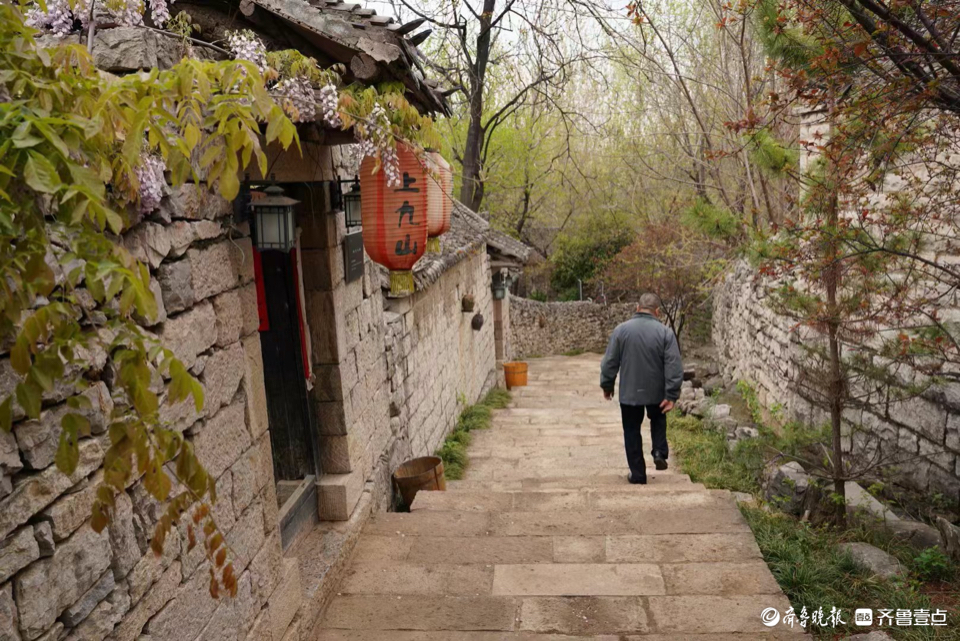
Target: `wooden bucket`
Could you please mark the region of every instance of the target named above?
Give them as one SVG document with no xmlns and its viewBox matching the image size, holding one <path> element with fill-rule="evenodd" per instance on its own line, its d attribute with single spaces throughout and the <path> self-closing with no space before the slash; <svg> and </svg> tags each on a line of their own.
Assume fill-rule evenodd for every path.
<svg viewBox="0 0 960 641">
<path fill-rule="evenodd" d="M 521 387 L 527 385 L 527 371 L 528 365 L 524 362 L 508 362 L 503 364 L 504 373 L 506 386 L 508 390 L 514 387 Z"/>
<path fill-rule="evenodd" d="M 419 490 L 438 491 L 446 491 L 443 462 L 439 457 L 429 456 L 413 459 L 402 464 L 393 475 L 394 480 L 404 502 L 408 507 L 412 506 L 414 500 Z"/>
</svg>

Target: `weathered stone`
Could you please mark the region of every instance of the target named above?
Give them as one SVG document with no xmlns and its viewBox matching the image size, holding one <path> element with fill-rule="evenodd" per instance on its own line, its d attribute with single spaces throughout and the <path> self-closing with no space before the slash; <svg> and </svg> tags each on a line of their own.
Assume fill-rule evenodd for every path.
<svg viewBox="0 0 960 641">
<path fill-rule="evenodd" d="M 252 246 L 248 237 L 234 240 L 225 240 L 201 249 L 191 248 L 187 253 L 191 271 L 191 281 L 194 294 L 198 301 L 237 287 L 253 280 L 253 269 Z"/>
<path fill-rule="evenodd" d="M 174 531 L 167 537 L 163 552 L 159 558 L 153 553 L 144 554 L 127 576 L 128 591 L 131 604 L 137 604 L 154 584 L 163 576 L 165 572 L 177 558 L 180 554 L 181 548 L 181 539 L 178 532 Z"/>
<path fill-rule="evenodd" d="M 283 559 L 283 567 L 282 578 L 280 583 L 269 600 L 269 609 L 271 620 L 273 639 L 281 639 L 300 608 L 300 579 L 299 568 L 296 559 Z"/>
<path fill-rule="evenodd" d="M 39 560 L 17 575 L 15 580 L 16 598 L 19 608 L 21 630 L 29 638 L 35 638 L 49 628 L 64 609 L 76 602 L 97 582 L 110 565 L 111 551 L 107 532 L 98 534 L 89 528 L 83 528 L 59 546 L 52 557 Z"/>
<path fill-rule="evenodd" d="M 231 468 L 233 482 L 232 487 L 232 498 L 234 510 L 241 514 L 261 490 L 260 463 L 257 457 L 261 454 L 255 445 L 243 454 L 240 458 Z"/>
<path fill-rule="evenodd" d="M 944 552 L 955 561 L 960 561 L 960 527 L 953 524 L 942 517 L 938 516 L 936 520 L 936 526 L 940 533 Z"/>
<path fill-rule="evenodd" d="M 239 295 L 242 314 L 242 324 L 241 335 L 246 336 L 256 331 L 260 325 L 259 311 L 257 299 L 256 283 L 250 283 L 236 290 Z"/>
<path fill-rule="evenodd" d="M 235 395 L 244 375 L 245 357 L 243 350 L 239 342 L 235 342 L 228 347 L 214 352 L 207 360 L 201 379 L 205 390 L 205 395 L 203 413 L 208 417 L 213 415 L 224 405 L 230 402 Z"/>
<path fill-rule="evenodd" d="M 35 639 L 35 641 L 58 641 L 60 638 L 64 629 L 64 625 L 58 621 L 48 630 Z"/>
<path fill-rule="evenodd" d="M 95 584 L 88 589 L 79 599 L 61 614 L 60 619 L 66 626 L 73 627 L 77 625 L 87 617 L 99 603 L 107 597 L 117 586 L 112 571 L 106 571 Z"/>
<path fill-rule="evenodd" d="M 34 525 L 34 536 L 39 548 L 41 557 L 50 557 L 55 551 L 56 546 L 51 524 L 47 521 L 42 521 Z"/>
<path fill-rule="evenodd" d="M 186 259 L 175 262 L 167 262 L 160 266 L 157 276 L 157 280 L 161 288 L 161 298 L 167 314 L 177 313 L 193 306 L 196 300 L 192 287 L 190 263 Z"/>
<path fill-rule="evenodd" d="M 135 258 L 149 265 L 151 269 L 157 269 L 170 252 L 171 245 L 170 230 L 168 226 L 149 222 L 139 224 L 124 235 L 124 245 Z"/>
<path fill-rule="evenodd" d="M 160 612 L 150 619 L 144 632 L 151 640 L 164 641 L 178 641 L 182 639 L 195 639 L 216 609 L 218 601 L 210 597 L 209 590 L 210 576 L 207 570 L 208 564 L 204 566 L 194 573 L 192 578 L 177 591 L 175 596 Z"/>
<path fill-rule="evenodd" d="M 92 506 L 96 497 L 96 490 L 102 479 L 102 472 L 98 472 L 91 477 L 82 488 L 67 494 L 58 499 L 51 505 L 40 513 L 40 518 L 50 524 L 55 541 L 60 541 L 66 538 L 87 521 L 90 517 Z"/>
<path fill-rule="evenodd" d="M 0 582 L 5 581 L 17 572 L 39 558 L 40 558 L 40 550 L 31 526 L 25 526 L 0 543 Z"/>
<path fill-rule="evenodd" d="M 112 567 L 115 578 L 121 581 L 134 567 L 143 555 L 137 539 L 134 523 L 134 516 L 133 503 L 127 493 L 121 492 L 115 498 L 116 503 L 113 515 L 108 528 L 110 540 L 113 550 Z"/>
<path fill-rule="evenodd" d="M 249 573 L 245 573 L 238 578 L 237 593 L 234 598 L 222 599 L 209 621 L 197 637 L 195 641 L 232 641 L 243 638 L 258 610 L 254 605 L 251 589 Z"/>
<path fill-rule="evenodd" d="M 213 303 L 216 314 L 217 338 L 217 345 L 221 347 L 235 343 L 241 336 L 244 319 L 240 292 L 234 289 L 213 298 Z"/>
<path fill-rule="evenodd" d="M 223 408 L 201 426 L 193 441 L 196 455 L 202 461 L 208 473 L 214 478 L 218 478 L 249 448 L 251 441 L 244 419 L 244 406 L 239 401 Z"/>
<path fill-rule="evenodd" d="M 121 620 L 130 607 L 130 598 L 125 584 L 118 584 L 105 600 L 101 601 L 79 625 L 66 637 L 66 641 L 101 641 L 107 637 Z"/>
<path fill-rule="evenodd" d="M 777 467 L 772 467 L 765 470 L 765 496 L 767 500 L 775 503 L 785 512 L 799 516 L 803 508 L 804 496 L 810 483 L 809 477 L 799 463 L 793 461 Z"/>
<path fill-rule="evenodd" d="M 89 406 L 75 409 L 64 403 L 41 413 L 39 420 L 30 420 L 17 424 L 14 432 L 24 460 L 31 469 L 43 469 L 53 464 L 59 443 L 63 418 L 68 414 L 76 414 L 86 418 L 90 426 L 91 433 L 98 434 L 105 432 L 113 409 L 113 402 L 107 387 L 103 382 L 96 382 L 81 394 L 89 402 Z"/>
<path fill-rule="evenodd" d="M 283 558 L 279 530 L 277 530 L 268 537 L 250 564 L 248 570 L 251 576 L 253 593 L 256 603 L 261 606 L 266 603 L 279 584 L 282 576 L 283 564 Z"/>
<path fill-rule="evenodd" d="M 170 246 L 170 254 L 176 257 L 182 256 L 194 242 L 217 238 L 224 230 L 219 222 L 208 220 L 202 220 L 193 222 L 177 220 L 165 226 L 169 236 Z"/>
<path fill-rule="evenodd" d="M 246 400 L 245 411 L 245 417 L 251 438 L 256 439 L 266 432 L 269 426 L 269 422 L 265 388 L 262 355 L 259 334 L 251 334 L 243 339 L 242 344 L 245 360 L 243 378 L 244 395 Z"/>
<path fill-rule="evenodd" d="M 894 521 L 888 521 L 884 524 L 884 528 L 891 532 L 897 538 L 907 543 L 916 549 L 921 551 L 933 547 L 939 546 L 941 541 L 940 534 L 937 529 L 924 523 L 905 519 L 901 519 Z"/>
<path fill-rule="evenodd" d="M 878 576 L 885 578 L 892 578 L 904 575 L 904 570 L 897 559 L 891 555 L 869 544 L 861 542 L 844 543 L 839 546 L 841 550 L 848 552 L 858 566 Z"/>
<path fill-rule="evenodd" d="M 117 27 L 110 29 L 102 29 L 97 32 L 93 49 L 95 65 L 101 70 L 116 73 L 128 73 L 134 71 L 154 69 L 158 63 L 158 36 L 151 32 L 133 27 Z"/>
<path fill-rule="evenodd" d="M 16 485 L 12 493 L 0 502 L 0 538 L 4 538 L 18 526 L 26 521 L 100 466 L 103 459 L 104 452 L 99 440 L 83 440 L 79 447 L 79 460 L 74 474 L 68 477 L 55 467 L 48 468 L 37 474 L 24 479 Z"/>
<path fill-rule="evenodd" d="M 204 302 L 175 317 L 166 319 L 161 332 L 161 340 L 188 369 L 194 365 L 198 355 L 213 346 L 217 339 L 216 317 L 212 304 Z"/>
<path fill-rule="evenodd" d="M 705 413 L 705 417 L 710 420 L 719 420 L 727 417 L 730 415 L 731 407 L 725 404 L 716 404 L 709 408 Z"/>
<path fill-rule="evenodd" d="M 0 358 L 0 398 L 13 397 L 12 406 L 12 417 L 15 422 L 25 418 L 25 413 L 15 397 L 15 388 L 22 379 L 13 368 L 8 358 Z M 44 392 L 42 397 L 45 405 L 61 402 L 74 393 L 75 389 L 75 379 L 81 373 L 78 366 L 72 366 L 65 368 L 64 377 L 56 379 L 52 390 Z M 89 364 L 88 372 L 96 372 L 101 370 L 106 359 L 106 353 L 98 347 L 93 350 L 76 349 L 76 356 Z"/>
<path fill-rule="evenodd" d="M 239 574 L 245 570 L 260 549 L 265 539 L 265 531 L 263 525 L 263 507 L 261 502 L 257 500 L 247 508 L 245 512 L 238 516 L 237 520 L 233 527 L 226 535 L 226 539 L 232 554 L 231 559 L 233 563 L 235 572 Z"/>
<path fill-rule="evenodd" d="M 21 641 L 17 608 L 13 598 L 13 591 L 11 582 L 0 585 L 0 639 L 7 641 Z"/>
<path fill-rule="evenodd" d="M 738 440 L 742 440 L 756 438 L 760 436 L 759 432 L 756 428 L 745 426 L 741 426 L 736 428 L 735 435 Z"/>
<path fill-rule="evenodd" d="M 20 458 L 18 445 L 13 432 L 9 432 L 4 430 L 0 430 L 0 475 L 11 475 L 22 469 L 23 464 Z"/>
<path fill-rule="evenodd" d="M 852 481 L 847 481 L 844 486 L 845 490 L 845 497 L 847 504 L 847 511 L 855 515 L 864 515 L 884 521 L 896 521 L 900 518 L 872 496 L 857 483 Z"/>
<path fill-rule="evenodd" d="M 138 638 L 147 622 L 176 595 L 181 579 L 181 570 L 179 562 L 174 562 L 164 573 L 142 600 L 133 607 L 116 628 L 111 638 L 117 641 L 132 641 Z M 208 593 L 198 599 L 198 604 L 202 605 L 211 601 Z"/>
<path fill-rule="evenodd" d="M 160 216 L 172 219 L 201 220 L 205 219 L 212 220 L 226 216 L 232 213 L 232 204 L 215 192 L 198 185 L 190 183 L 186 183 L 178 187 L 171 188 L 170 192 L 162 201 L 160 207 Z"/>
</svg>

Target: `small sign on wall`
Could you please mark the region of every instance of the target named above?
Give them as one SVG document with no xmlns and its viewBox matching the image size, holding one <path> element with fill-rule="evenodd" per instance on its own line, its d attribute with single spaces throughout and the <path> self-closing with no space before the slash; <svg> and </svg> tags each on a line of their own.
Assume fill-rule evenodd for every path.
<svg viewBox="0 0 960 641">
<path fill-rule="evenodd" d="M 345 281 L 348 283 L 355 281 L 363 276 L 364 259 L 364 249 L 362 235 L 362 231 L 356 231 L 345 234 L 344 241 Z"/>
</svg>

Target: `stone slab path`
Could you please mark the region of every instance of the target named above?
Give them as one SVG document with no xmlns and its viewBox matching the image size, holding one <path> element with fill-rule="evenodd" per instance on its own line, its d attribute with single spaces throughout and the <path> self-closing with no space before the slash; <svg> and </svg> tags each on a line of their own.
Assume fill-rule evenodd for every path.
<svg viewBox="0 0 960 641">
<path fill-rule="evenodd" d="M 409 514 L 391 513 L 375 515 L 365 528 L 344 581 L 313 638 L 320 641 L 716 641 L 798 638 L 799 631 L 764 627 L 759 614 L 772 606 L 783 612 L 790 605 L 763 561 L 753 536 L 729 492 L 705 489 L 674 468 L 658 473 L 648 459 L 648 486 L 628 485 L 618 404 L 604 401 L 598 387 L 599 356 L 536 358 L 529 363 L 529 386 L 514 391 L 513 407 L 496 412 L 492 429 L 474 434 L 466 480 L 449 483 L 448 492 L 420 492 Z M 651 441 L 645 425 L 645 447 Z"/>
</svg>

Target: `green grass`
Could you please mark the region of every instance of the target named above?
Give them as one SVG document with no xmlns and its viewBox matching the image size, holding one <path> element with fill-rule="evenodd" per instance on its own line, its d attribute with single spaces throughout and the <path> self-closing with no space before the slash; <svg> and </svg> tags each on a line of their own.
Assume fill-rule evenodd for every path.
<svg viewBox="0 0 960 641">
<path fill-rule="evenodd" d="M 461 413 L 454 429 L 446 438 L 441 447 L 435 453 L 443 460 L 445 477 L 451 480 L 458 480 L 462 478 L 469 463 L 467 449 L 471 441 L 471 432 L 475 430 L 489 429 L 492 421 L 492 410 L 506 408 L 511 400 L 510 392 L 495 387 L 480 401 L 476 404 L 465 407 Z"/>
<path fill-rule="evenodd" d="M 813 628 L 815 638 L 834 639 L 841 633 L 869 632 L 852 624 L 852 611 L 859 607 L 894 609 L 944 609 L 950 611 L 947 627 L 883 627 L 896 639 L 908 641 L 927 639 L 937 640 L 960 639 L 960 621 L 956 621 L 957 585 L 957 568 L 939 551 L 918 552 L 882 530 L 861 522 L 844 529 L 811 526 L 782 513 L 741 505 L 741 510 L 753 531 L 764 559 L 797 613 L 806 606 L 808 613 L 821 607 L 829 614 L 831 606 L 842 609 L 848 626 L 841 628 Z M 700 421 L 692 417 L 678 417 L 670 421 L 671 444 L 686 474 L 710 488 L 720 488 L 760 495 L 759 472 L 768 448 L 779 447 L 788 452 L 803 448 L 809 442 L 811 430 L 804 431 L 796 426 L 788 426 L 776 433 L 766 429 L 761 430 L 761 437 L 740 443 L 732 453 L 727 450 L 724 433 L 704 428 Z M 849 556 L 839 549 L 839 544 L 850 541 L 863 541 L 880 548 L 898 558 L 908 573 L 903 579 L 886 580 L 871 576 L 857 567 Z"/>
<path fill-rule="evenodd" d="M 584 349 L 576 348 L 562 353 L 563 356 L 572 357 L 581 355 L 585 353 Z"/>
</svg>

